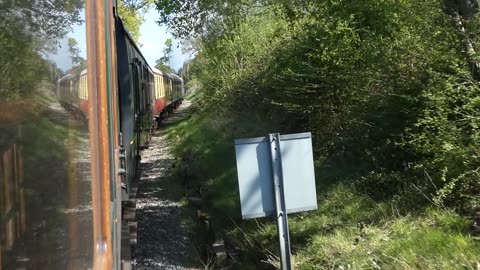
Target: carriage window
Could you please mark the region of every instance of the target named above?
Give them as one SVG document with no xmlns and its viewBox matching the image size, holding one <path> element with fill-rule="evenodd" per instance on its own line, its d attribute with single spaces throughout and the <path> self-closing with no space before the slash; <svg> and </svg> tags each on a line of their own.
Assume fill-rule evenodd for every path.
<svg viewBox="0 0 480 270">
<path fill-rule="evenodd" d="M 87 120 L 89 103 L 87 91 L 87 68 L 84 0 L 65 1 L 61 0 L 42 1 L 42 5 L 32 5 L 31 1 L 11 1 L 0 9 L 0 34 L 1 38 L 0 55 L 0 150 L 0 269 L 91 269 L 93 260 L 92 190 L 90 172 L 90 138 Z"/>
<path fill-rule="evenodd" d="M 164 80 L 163 76 L 160 77 L 161 85 L 161 94 L 164 98 L 165 94 L 165 89 Z"/>
<path fill-rule="evenodd" d="M 160 95 L 162 97 L 164 96 L 163 91 L 163 79 L 160 75 L 159 77 L 159 81 Z"/>
</svg>

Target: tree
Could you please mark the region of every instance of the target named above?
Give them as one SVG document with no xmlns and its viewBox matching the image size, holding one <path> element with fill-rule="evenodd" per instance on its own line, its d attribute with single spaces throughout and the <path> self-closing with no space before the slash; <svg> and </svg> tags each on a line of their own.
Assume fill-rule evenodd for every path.
<svg viewBox="0 0 480 270">
<path fill-rule="evenodd" d="M 445 0 L 445 11 L 450 17 L 457 31 L 457 33 L 463 45 L 472 76 L 475 80 L 480 81 L 480 63 L 477 58 L 477 53 L 475 49 L 474 45 L 467 31 L 465 26 L 468 20 L 472 19 L 478 11 L 478 1 L 462 0 Z"/>
<path fill-rule="evenodd" d="M 49 76 L 48 72 L 51 70 L 48 63 L 44 58 L 44 54 L 55 50 L 58 44 L 54 42 L 63 38 L 73 25 L 82 23 L 80 13 L 84 6 L 84 1 L 76 0 L 65 0 L 37 1 L 18 0 L 20 1 L 0 1 L 0 8 L 0 48 L 0 76 L 2 77 L 0 85 L 0 100 L 18 100 L 30 94 L 36 90 L 40 82 Z"/>
<path fill-rule="evenodd" d="M 241 4 L 240 13 L 230 13 L 228 9 L 219 8 L 214 0 L 197 0 L 194 6 L 181 5 L 180 1 L 156 1 L 157 8 L 161 8 L 161 21 L 178 30 L 177 35 L 200 29 L 202 50 L 197 54 L 190 69 L 191 80 L 204 89 L 202 102 L 213 105 L 219 104 L 233 112 L 261 108 L 274 113 L 272 119 L 283 113 L 295 129 L 309 129 L 314 134 L 319 156 L 330 164 L 341 163 L 362 164 L 354 174 L 369 172 L 362 181 L 372 196 L 385 198 L 394 194 L 406 184 L 424 178 L 423 172 L 428 172 L 438 189 L 438 199 L 447 198 L 452 204 L 473 205 L 469 200 L 480 188 L 478 181 L 479 154 L 479 90 L 477 79 L 480 23 L 476 2 L 468 0 L 388 1 L 361 0 L 351 1 L 325 0 L 284 0 L 275 5 L 262 0 L 248 6 L 247 1 L 226 1 L 231 10 L 235 10 L 235 2 Z M 210 20 L 198 21 L 204 15 L 218 18 L 221 23 L 219 31 L 211 31 L 219 23 Z M 178 16 L 183 12 L 194 16 L 183 21 Z M 399 180 L 398 175 L 406 172 L 412 176 Z"/>
<path fill-rule="evenodd" d="M 170 66 L 170 59 L 172 51 L 172 40 L 173 39 L 169 38 L 165 41 L 165 46 L 162 52 L 163 56 L 156 60 L 156 64 L 155 67 L 160 70 L 166 72 L 173 73 L 173 69 Z"/>
<path fill-rule="evenodd" d="M 133 40 L 139 45 L 140 31 L 140 27 L 145 21 L 144 15 L 148 10 L 153 2 L 153 0 L 122 0 L 118 2 L 117 9 L 119 16 L 121 17 L 125 27 L 131 35 Z"/>
<path fill-rule="evenodd" d="M 71 73 L 79 73 L 83 70 L 86 69 L 87 65 L 86 60 L 82 57 L 80 55 L 80 49 L 78 48 L 78 44 L 76 40 L 73 38 L 68 38 L 68 51 L 69 51 L 72 62 L 72 67 L 70 70 Z"/>
<path fill-rule="evenodd" d="M 169 27 L 173 36 L 177 38 L 189 38 L 193 36 L 197 36 L 206 35 L 213 26 L 222 24 L 224 18 L 234 14 L 239 14 L 241 11 L 243 6 L 255 3 L 257 4 L 263 1 L 239 0 L 230 0 L 226 1 L 216 0 L 194 0 L 190 1 L 176 0 L 155 0 L 155 4 L 160 16 L 158 23 Z"/>
<path fill-rule="evenodd" d="M 154 0 L 123 0 L 121 1 L 123 5 L 133 9 L 146 11 L 147 10 L 149 9 L 151 4 L 154 3 Z"/>
<path fill-rule="evenodd" d="M 0 2 L 0 15 L 2 18 L 2 22 L 0 25 L 0 29 L 7 30 L 2 28 L 8 24 L 15 24 L 24 28 L 25 32 L 36 37 L 53 38 L 60 37 L 64 34 L 72 24 L 81 22 L 80 13 L 84 6 L 84 1 L 76 0 L 64 0 L 42 1 L 41 4 L 34 1 L 19 0 L 21 1 L 4 1 Z"/>
</svg>

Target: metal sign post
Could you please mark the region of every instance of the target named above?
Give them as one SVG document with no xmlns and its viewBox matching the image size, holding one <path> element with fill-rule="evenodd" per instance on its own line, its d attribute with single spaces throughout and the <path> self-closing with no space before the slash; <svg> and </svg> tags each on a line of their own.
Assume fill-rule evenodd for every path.
<svg viewBox="0 0 480 270">
<path fill-rule="evenodd" d="M 279 239 L 281 262 L 281 270 L 291 270 L 291 260 L 290 245 L 288 223 L 285 201 L 284 184 L 280 144 L 280 136 L 279 132 L 274 134 L 269 134 L 270 149 L 272 170 L 276 209 L 277 227 Z"/>
<path fill-rule="evenodd" d="M 291 260 L 289 232 L 287 214 L 313 210 L 317 209 L 317 200 L 315 182 L 311 133 L 302 133 L 282 135 L 277 133 L 262 137 L 235 140 L 235 147 L 242 219 L 248 219 L 276 215 L 280 250 L 280 261 L 282 270 L 291 270 Z"/>
</svg>

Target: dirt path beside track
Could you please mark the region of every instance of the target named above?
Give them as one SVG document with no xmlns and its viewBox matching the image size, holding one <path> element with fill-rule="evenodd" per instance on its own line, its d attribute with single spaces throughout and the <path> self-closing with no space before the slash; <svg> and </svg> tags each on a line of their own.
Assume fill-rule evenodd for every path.
<svg viewBox="0 0 480 270">
<path fill-rule="evenodd" d="M 195 262 L 197 256 L 182 219 L 182 214 L 185 209 L 179 202 L 171 198 L 168 188 L 168 180 L 175 162 L 175 158 L 172 154 L 170 146 L 166 139 L 165 130 L 168 126 L 182 120 L 188 113 L 190 102 L 185 100 L 181 107 L 163 123 L 160 129 L 155 132 L 150 143 L 150 147 L 142 152 L 142 160 L 140 166 L 140 179 L 137 196 L 136 207 L 136 214 L 138 225 L 138 239 L 133 254 L 133 269 L 137 270 L 150 269 L 200 269 Z"/>
</svg>

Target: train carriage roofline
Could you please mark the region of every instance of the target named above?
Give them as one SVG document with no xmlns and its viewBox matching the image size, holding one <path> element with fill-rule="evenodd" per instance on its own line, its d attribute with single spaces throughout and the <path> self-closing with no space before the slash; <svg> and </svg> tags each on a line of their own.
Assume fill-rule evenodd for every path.
<svg viewBox="0 0 480 270">
<path fill-rule="evenodd" d="M 147 63 L 148 69 L 151 71 L 152 68 L 150 66 L 144 55 L 142 54 L 141 50 L 131 36 L 128 31 L 127 31 L 121 18 L 119 15 L 115 14 L 115 19 L 117 19 L 120 23 L 120 25 L 127 38 L 132 45 L 133 43 L 133 45 L 135 49 L 142 58 L 145 63 Z"/>
<path fill-rule="evenodd" d="M 56 82 L 59 82 L 67 80 L 73 79 L 78 75 L 74 74 L 68 73 L 70 74 L 68 74 L 64 76 L 57 80 L 59 81 Z"/>
<path fill-rule="evenodd" d="M 181 77 L 176 74 L 172 73 L 170 73 L 170 76 L 177 79 L 183 80 Z"/>
<path fill-rule="evenodd" d="M 165 73 L 154 67 L 150 67 L 150 68 L 154 74 L 162 76 L 163 75 L 165 75 Z"/>
<path fill-rule="evenodd" d="M 177 74 L 164 72 L 157 69 L 158 68 L 151 67 L 152 70 L 155 75 L 162 76 L 166 77 L 173 80 L 173 79 L 177 79 L 183 81 L 183 79 L 179 76 Z"/>
<path fill-rule="evenodd" d="M 64 76 L 57 80 L 57 83 L 59 83 L 66 80 L 70 80 L 75 79 L 86 74 L 87 74 L 87 69 L 84 69 L 80 74 L 70 73 Z"/>
</svg>

